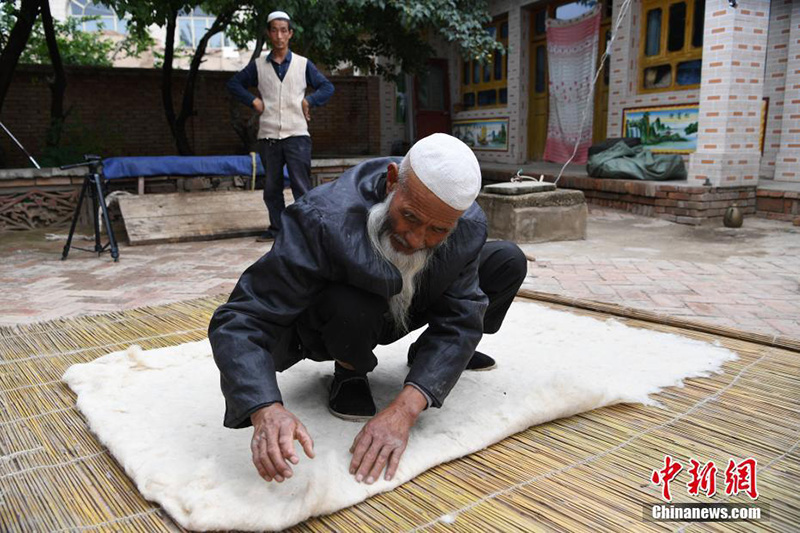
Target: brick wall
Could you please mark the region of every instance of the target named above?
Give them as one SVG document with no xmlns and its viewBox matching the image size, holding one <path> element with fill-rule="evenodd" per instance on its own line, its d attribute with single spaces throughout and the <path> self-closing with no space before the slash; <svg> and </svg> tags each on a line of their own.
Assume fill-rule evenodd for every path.
<svg viewBox="0 0 800 533">
<path fill-rule="evenodd" d="M 403 151 L 409 145 L 408 134 L 409 129 L 406 122 L 397 122 L 397 108 L 396 83 L 380 78 L 380 87 L 381 139 L 380 153 L 384 155 L 391 155 L 393 152 L 393 147 L 399 152 Z M 406 98 L 409 99 L 413 97 L 413 82 L 411 77 L 406 80 Z M 412 117 L 406 116 L 406 120 L 410 120 Z M 406 114 L 408 115 L 408 107 L 406 107 Z"/>
<path fill-rule="evenodd" d="M 723 187 L 696 186 L 685 181 L 670 181 L 666 182 L 618 179 L 604 179 L 589 177 L 580 173 L 573 174 L 568 169 L 558 182 L 559 189 L 576 189 L 582 191 L 587 203 L 622 210 L 649 217 L 657 217 L 682 224 L 693 225 L 719 222 L 729 206 L 737 205 L 744 215 L 756 215 L 756 186 Z M 497 168 L 483 167 L 482 172 L 484 180 L 495 182 L 508 181 L 508 173 Z M 545 174 L 545 181 L 555 182 L 555 175 Z M 793 199 L 797 194 L 786 193 Z M 757 209 L 763 210 L 760 202 Z M 787 208 L 786 213 L 790 212 L 792 208 Z"/>
<path fill-rule="evenodd" d="M 691 157 L 689 180 L 693 182 L 709 179 L 713 184 L 723 186 L 738 186 L 757 182 L 760 170 L 761 153 L 759 139 L 769 23 L 770 2 L 766 0 L 739 0 L 737 9 L 731 8 L 726 0 L 708 0 L 706 4 L 703 61 L 703 83 L 700 96 L 700 123 L 696 151 Z"/>
<path fill-rule="evenodd" d="M 504 14 L 508 14 L 509 33 L 508 38 L 507 105 L 488 109 L 475 109 L 453 113 L 453 120 L 500 118 L 508 118 L 508 151 L 488 151 L 476 150 L 475 154 L 479 161 L 490 163 L 521 163 L 527 158 L 527 61 L 527 34 L 529 22 L 528 13 L 523 11 L 518 0 L 494 0 L 489 7 L 490 14 L 494 17 Z M 461 102 L 461 77 L 462 63 L 460 53 L 456 46 L 451 46 L 449 55 L 451 98 L 452 103 Z"/>
<path fill-rule="evenodd" d="M 607 137 L 623 137 L 623 115 L 625 109 L 652 106 L 697 104 L 699 100 L 699 90 L 666 91 L 647 93 L 639 93 L 639 63 L 640 37 L 642 18 L 642 6 L 640 0 L 633 0 L 629 8 L 628 15 L 622 22 L 608 59 L 610 68 L 609 91 L 609 112 L 607 126 Z M 614 18 L 621 11 L 624 0 L 613 0 L 613 8 Z"/>
<path fill-rule="evenodd" d="M 787 70 L 791 15 L 791 0 L 780 0 L 771 4 L 764 85 L 764 96 L 769 98 L 769 106 L 767 116 L 763 157 L 761 161 L 760 176 L 764 178 L 774 178 L 776 157 L 781 145 L 781 131 L 786 91 L 786 74 Z"/>
<path fill-rule="evenodd" d="M 796 225 L 800 226 L 800 192 L 796 191 L 790 191 L 759 189 L 757 193 L 756 203 L 759 216 L 770 219 L 789 221 L 790 219 Z"/>
<path fill-rule="evenodd" d="M 747 186 L 737 187 L 704 187 L 681 185 L 657 182 L 646 182 L 627 180 L 613 180 L 585 177 L 563 176 L 558 185 L 563 188 L 582 189 L 588 203 L 627 211 L 644 216 L 657 217 L 682 224 L 695 225 L 718 222 L 729 206 L 737 205 L 745 216 L 756 214 L 756 188 Z"/>
<path fill-rule="evenodd" d="M 312 109 L 312 119 L 309 125 L 309 129 L 313 142 L 313 156 L 366 155 L 381 155 L 380 79 L 376 77 L 357 77 L 333 76 L 329 78 L 336 88 L 336 93 L 325 107 Z"/>
<path fill-rule="evenodd" d="M 785 98 L 782 113 L 780 140 L 780 147 L 776 155 L 775 173 L 774 177 L 776 181 L 784 181 L 796 183 L 800 183 L 800 170 L 798 170 L 798 161 L 800 161 L 800 3 L 795 0 L 791 4 L 791 17 L 788 32 L 787 63 L 785 73 Z M 788 3 L 784 0 L 783 7 Z"/>
<path fill-rule="evenodd" d="M 761 163 L 759 136 L 769 20 L 769 2 L 765 0 L 739 0 L 739 8 L 729 8 L 727 0 L 707 0 L 705 11 L 702 85 L 700 89 L 645 94 L 638 91 L 640 45 L 643 14 L 641 0 L 633 0 L 629 15 L 623 23 L 613 46 L 611 60 L 611 82 L 608 124 L 608 136 L 620 135 L 624 108 L 652 105 L 699 104 L 698 149 L 689 158 L 689 182 L 702 184 L 708 179 L 715 185 L 726 187 L 748 186 L 757 182 Z M 619 13 L 623 0 L 614 0 L 614 14 Z"/>
<path fill-rule="evenodd" d="M 161 71 L 148 69 L 113 69 L 86 67 L 72 67 L 67 70 L 68 84 L 65 107 L 71 109 L 63 142 L 80 152 L 91 149 L 105 156 L 165 155 L 176 154 L 175 146 L 164 115 L 160 91 Z M 379 79 L 371 77 L 333 77 L 336 93 L 326 107 L 313 109 L 310 130 L 314 145 L 314 156 L 333 156 L 379 154 L 380 148 Z M 238 104 L 232 105 L 225 87 L 231 72 L 201 71 L 197 80 L 195 98 L 196 115 L 189 120 L 187 131 L 190 141 L 198 155 L 242 154 L 245 149 L 232 127 L 231 114 L 232 108 L 246 119 L 248 109 Z M 50 93 L 47 83 L 48 67 L 22 65 L 18 67 L 3 108 L 2 121 L 35 157 L 41 155 L 49 120 Z M 24 155 L 5 135 L 0 135 L 0 146 L 8 167 L 26 167 L 31 166 Z M 175 101 L 178 106 L 186 72 L 177 70 L 174 75 Z"/>
</svg>

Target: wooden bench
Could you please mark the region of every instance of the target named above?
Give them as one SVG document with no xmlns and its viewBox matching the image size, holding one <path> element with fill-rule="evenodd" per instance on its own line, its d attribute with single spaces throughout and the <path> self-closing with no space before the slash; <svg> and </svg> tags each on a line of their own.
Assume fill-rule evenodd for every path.
<svg viewBox="0 0 800 533">
<path fill-rule="evenodd" d="M 263 200 L 263 191 L 237 191 L 159 194 L 120 196 L 118 201 L 130 245 L 136 245 L 198 240 L 205 240 L 256 235 L 264 231 L 269 225 L 267 210 Z"/>
</svg>

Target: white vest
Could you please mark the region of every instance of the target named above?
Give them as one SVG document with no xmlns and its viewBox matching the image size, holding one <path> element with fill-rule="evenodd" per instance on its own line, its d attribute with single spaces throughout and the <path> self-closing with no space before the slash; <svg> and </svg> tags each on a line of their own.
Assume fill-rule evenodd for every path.
<svg viewBox="0 0 800 533">
<path fill-rule="evenodd" d="M 269 59 L 256 60 L 258 76 L 258 89 L 265 108 L 260 117 L 259 124 L 258 139 L 282 139 L 294 136 L 309 136 L 307 124 L 302 109 L 302 101 L 305 96 L 307 59 L 293 52 L 291 61 L 282 83 Z"/>
</svg>

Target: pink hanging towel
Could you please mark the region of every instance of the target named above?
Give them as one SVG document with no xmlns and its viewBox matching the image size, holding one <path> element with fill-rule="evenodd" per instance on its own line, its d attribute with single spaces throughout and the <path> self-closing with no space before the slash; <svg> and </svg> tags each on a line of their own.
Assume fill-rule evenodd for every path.
<svg viewBox="0 0 800 533">
<path fill-rule="evenodd" d="M 563 20 L 547 18 L 547 43 L 549 78 L 549 109 L 547 137 L 543 158 L 547 161 L 562 163 L 566 162 L 572 154 L 576 143 L 579 139 L 578 149 L 572 163 L 584 164 L 587 160 L 588 150 L 592 141 L 593 98 L 589 98 L 592 79 L 596 69 L 601 12 L 599 2 L 593 9 L 578 18 Z M 581 130 L 584 109 L 587 114 L 584 126 Z"/>
</svg>

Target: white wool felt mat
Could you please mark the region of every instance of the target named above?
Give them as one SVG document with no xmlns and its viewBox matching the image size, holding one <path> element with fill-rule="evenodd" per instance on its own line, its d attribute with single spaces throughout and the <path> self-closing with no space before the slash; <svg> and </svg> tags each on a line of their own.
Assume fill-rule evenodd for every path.
<svg viewBox="0 0 800 533">
<path fill-rule="evenodd" d="M 613 319 L 599 320 L 520 301 L 513 304 L 499 333 L 482 339 L 479 349 L 497 358 L 498 368 L 487 372 L 465 372 L 441 409 L 429 409 L 418 418 L 395 478 L 389 483 L 382 478 L 371 486 L 357 483 L 349 473 L 350 445 L 363 424 L 341 420 L 327 412 L 327 394 L 334 364 L 303 361 L 278 376 L 286 407 L 298 416 L 314 438 L 316 458 L 310 461 L 295 444 L 301 459 L 292 478 L 281 484 L 264 482 L 252 464 L 250 448 L 252 429 L 233 430 L 222 427 L 224 404 L 208 340 L 144 352 L 135 346 L 68 369 L 63 378 L 77 394 L 77 402 L 92 430 L 124 468 L 145 498 L 157 502 L 183 527 L 196 530 L 273 530 L 286 528 L 312 516 L 330 513 L 402 484 L 435 465 L 472 453 L 533 425 L 621 402 L 657 404 L 647 396 L 669 386 L 681 386 L 684 378 L 707 376 L 737 356 L 725 348 L 684 337 L 629 327 Z M 408 370 L 406 363 L 407 348 L 417 335 L 412 334 L 392 345 L 376 349 L 379 365 L 369 378 L 378 408 L 384 408 L 399 391 Z"/>
</svg>

